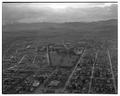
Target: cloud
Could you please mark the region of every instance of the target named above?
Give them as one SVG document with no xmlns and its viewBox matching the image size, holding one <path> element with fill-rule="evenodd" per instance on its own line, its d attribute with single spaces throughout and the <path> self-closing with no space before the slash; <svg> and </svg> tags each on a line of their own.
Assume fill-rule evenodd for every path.
<svg viewBox="0 0 120 96">
<path fill-rule="evenodd" d="M 3 22 L 6 23 L 12 23 L 17 22 L 21 20 L 27 18 L 25 19 L 30 18 L 32 18 L 37 19 L 35 18 L 41 17 L 47 15 L 48 11 L 49 12 L 48 8 L 34 9 L 32 7 L 23 5 L 15 4 L 16 5 L 12 4 L 13 5 L 9 4 L 6 5 L 6 3 L 4 4 L 2 10 L 3 8 L 2 12 Z"/>
<path fill-rule="evenodd" d="M 83 21 L 88 22 L 102 20 L 113 19 L 117 19 L 118 12 L 117 11 L 117 4 L 108 3 L 88 3 L 80 4 L 82 3 L 72 4 L 73 3 L 68 4 L 62 3 L 58 4 L 38 3 L 35 4 L 31 3 L 3 3 L 2 8 L 2 16 L 3 24 L 16 23 L 14 22 L 21 23 L 25 23 L 42 22 L 78 22 Z"/>
</svg>

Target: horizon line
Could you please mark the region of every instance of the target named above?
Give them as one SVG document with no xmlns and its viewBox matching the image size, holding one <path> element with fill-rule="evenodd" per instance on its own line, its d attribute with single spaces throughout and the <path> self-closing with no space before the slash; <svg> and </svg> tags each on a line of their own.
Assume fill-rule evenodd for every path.
<svg viewBox="0 0 120 96">
<path fill-rule="evenodd" d="M 24 22 L 20 23 L 22 22 L 18 22 L 6 24 L 2 24 L 2 26 L 10 25 L 15 24 L 31 24 L 44 23 L 55 23 L 59 24 L 70 23 L 91 23 L 100 22 L 104 21 L 102 22 L 112 20 L 117 20 L 118 22 L 118 18 L 116 19 L 110 19 L 104 20 L 92 21 L 87 21 L 89 22 L 85 21 L 81 21 L 77 22 L 73 21 L 69 22 L 29 22 L 31 23 Z"/>
<path fill-rule="evenodd" d="M 4 1 L 1 3 L 118 3 L 118 1 L 96 1 L 98 2 L 94 1 L 57 1 L 59 2 L 53 1 Z"/>
</svg>

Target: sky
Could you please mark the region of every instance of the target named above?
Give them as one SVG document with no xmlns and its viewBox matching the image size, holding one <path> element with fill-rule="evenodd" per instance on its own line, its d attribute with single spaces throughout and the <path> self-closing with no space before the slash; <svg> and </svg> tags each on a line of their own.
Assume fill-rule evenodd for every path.
<svg viewBox="0 0 120 96">
<path fill-rule="evenodd" d="M 17 23 L 31 23 L 48 22 L 53 22 L 57 23 L 68 22 L 90 22 L 103 20 L 116 19 L 117 19 L 117 3 L 2 3 L 2 23 L 3 25 Z"/>
</svg>

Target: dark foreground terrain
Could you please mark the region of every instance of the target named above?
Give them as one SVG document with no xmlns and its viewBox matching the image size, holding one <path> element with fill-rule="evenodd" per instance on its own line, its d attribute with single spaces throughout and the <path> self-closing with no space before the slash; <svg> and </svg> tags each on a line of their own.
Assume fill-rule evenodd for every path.
<svg viewBox="0 0 120 96">
<path fill-rule="evenodd" d="M 3 94 L 29 94 L 52 93 L 69 93 L 92 94 L 117 94 L 118 90 L 117 81 L 118 72 L 117 67 L 118 67 L 117 56 L 117 20 L 110 20 L 106 21 L 102 21 L 89 23 L 78 23 L 80 22 L 58 24 L 52 23 L 30 24 L 15 24 L 3 26 L 3 46 L 2 52 L 3 50 L 2 59 L 2 90 Z"/>
</svg>

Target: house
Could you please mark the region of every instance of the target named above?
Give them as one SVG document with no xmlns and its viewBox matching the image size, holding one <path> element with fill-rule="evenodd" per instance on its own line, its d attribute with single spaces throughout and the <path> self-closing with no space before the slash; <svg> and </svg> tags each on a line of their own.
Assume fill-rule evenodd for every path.
<svg viewBox="0 0 120 96">
<path fill-rule="evenodd" d="M 34 80 L 32 86 L 35 87 L 39 86 L 40 82 L 38 80 Z"/>
<path fill-rule="evenodd" d="M 26 47 L 27 49 L 31 47 L 31 45 L 27 45 Z"/>
<path fill-rule="evenodd" d="M 50 82 L 48 86 L 59 86 L 57 85 L 61 82 L 57 80 L 54 80 Z"/>
<path fill-rule="evenodd" d="M 83 47 L 76 47 L 78 48 L 74 48 L 74 52 L 77 56 L 78 55 L 82 54 L 83 50 Z"/>
</svg>

